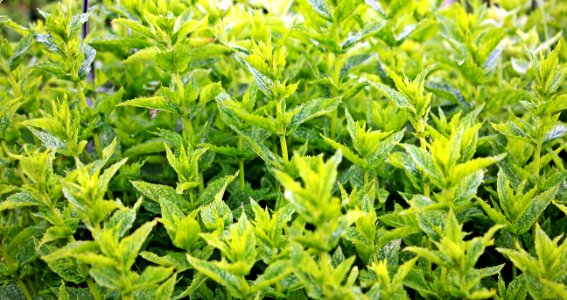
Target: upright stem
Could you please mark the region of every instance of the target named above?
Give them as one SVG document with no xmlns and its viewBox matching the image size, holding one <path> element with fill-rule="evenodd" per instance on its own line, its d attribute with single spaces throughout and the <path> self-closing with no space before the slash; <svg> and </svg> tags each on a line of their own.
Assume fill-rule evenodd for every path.
<svg viewBox="0 0 567 300">
<path fill-rule="evenodd" d="M 84 93 L 84 91 L 81 85 L 81 82 L 77 82 L 76 85 L 77 92 L 80 100 L 86 108 L 91 106 Z M 102 157 L 102 150 L 99 136 L 97 131 L 94 131 L 93 136 L 93 142 L 94 142 L 98 157 L 100 160 Z"/>
<path fill-rule="evenodd" d="M 333 97 L 339 96 L 340 88 L 340 74 L 343 64 L 342 58 L 341 54 L 333 54 L 333 77 L 332 77 L 334 85 L 333 92 Z M 338 110 L 333 110 L 331 117 L 331 127 L 330 132 L 331 138 L 335 138 L 337 133 L 338 121 Z"/>
<path fill-rule="evenodd" d="M 204 179 L 203 174 L 201 171 L 199 174 L 199 192 L 201 193 L 203 192 L 205 187 L 204 186 Z"/>
<path fill-rule="evenodd" d="M 282 158 L 283 158 L 284 162 L 289 162 L 288 152 L 286 139 L 285 135 L 281 135 L 280 138 L 280 142 Z"/>
<path fill-rule="evenodd" d="M 427 150 L 426 149 L 426 141 L 424 136 L 422 132 L 421 132 L 417 134 L 419 134 L 420 145 L 421 149 Z M 423 187 L 424 196 L 429 197 L 430 197 L 430 188 L 429 183 L 425 183 L 424 182 Z"/>
<path fill-rule="evenodd" d="M 188 116 L 183 116 L 181 117 L 182 121 L 182 127 L 183 131 L 187 131 L 187 135 L 188 133 L 191 137 L 193 133 L 193 127 L 191 121 Z"/>
<path fill-rule="evenodd" d="M 538 139 L 536 146 L 536 148 L 534 154 L 534 174 L 537 178 L 539 176 L 541 165 L 541 159 L 542 143 L 541 139 Z"/>
<path fill-rule="evenodd" d="M 94 143 L 98 156 L 99 159 L 102 159 L 102 149 L 99 136 L 97 131 L 96 129 L 93 133 L 93 139 Z"/>
<path fill-rule="evenodd" d="M 16 282 L 17 285 L 23 293 L 25 297 L 27 300 L 31 300 L 33 299 L 27 287 L 23 281 L 19 278 L 18 278 Z"/>
<path fill-rule="evenodd" d="M 240 189 L 241 191 L 244 190 L 245 183 L 244 164 L 244 159 L 241 157 L 239 160 L 239 173 L 240 185 Z M 243 151 L 243 140 L 241 136 L 239 136 L 238 147 L 240 151 Z"/>
<path fill-rule="evenodd" d="M 286 135 L 285 130 L 284 132 L 279 134 L 281 153 L 282 157 L 285 163 L 289 162 L 288 150 L 287 146 Z M 276 101 L 276 119 L 280 119 L 283 114 L 286 114 L 282 110 L 280 101 Z"/>
<path fill-rule="evenodd" d="M 81 85 L 81 82 L 77 82 L 76 85 L 76 87 L 79 98 L 85 107 L 90 107 L 90 105 L 84 93 L 84 91 Z"/>
</svg>

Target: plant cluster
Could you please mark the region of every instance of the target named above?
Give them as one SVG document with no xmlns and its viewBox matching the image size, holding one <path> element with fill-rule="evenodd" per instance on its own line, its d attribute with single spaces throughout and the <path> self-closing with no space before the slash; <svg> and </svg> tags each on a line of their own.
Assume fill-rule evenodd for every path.
<svg viewBox="0 0 567 300">
<path fill-rule="evenodd" d="M 266 0 L 262 1 L 190 0 L 101 0 L 94 3 L 66 0 L 38 9 L 39 20 L 23 24 L 15 12 L 0 16 L 0 193 L 0 299 L 462 299 L 567 299 L 567 179 L 566 162 L 567 56 L 567 1 L 555 0 L 442 1 L 438 0 Z"/>
</svg>

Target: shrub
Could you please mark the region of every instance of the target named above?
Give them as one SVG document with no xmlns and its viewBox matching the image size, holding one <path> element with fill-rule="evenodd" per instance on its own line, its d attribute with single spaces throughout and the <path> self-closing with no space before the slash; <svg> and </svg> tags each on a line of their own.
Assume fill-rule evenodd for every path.
<svg viewBox="0 0 567 300">
<path fill-rule="evenodd" d="M 228 1 L 103 0 L 87 8 L 77 0 L 45 5 L 30 24 L 20 24 L 15 11 L 0 17 L 0 143 L 0 299 L 258 299 L 262 298 L 319 299 L 485 299 L 567 299 L 567 243 L 562 236 L 567 228 L 566 118 L 567 100 L 565 77 L 567 2 L 561 1 L 421 1 L 332 0 Z"/>
</svg>

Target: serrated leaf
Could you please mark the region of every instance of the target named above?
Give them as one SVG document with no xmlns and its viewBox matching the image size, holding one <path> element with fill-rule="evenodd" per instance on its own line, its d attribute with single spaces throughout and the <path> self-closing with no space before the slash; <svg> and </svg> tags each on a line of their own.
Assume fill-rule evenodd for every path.
<svg viewBox="0 0 567 300">
<path fill-rule="evenodd" d="M 146 240 L 153 228 L 156 224 L 157 221 L 147 222 L 135 231 L 129 236 L 125 238 L 120 242 L 119 249 L 117 249 L 117 253 L 120 253 L 120 260 L 123 266 L 128 269 L 133 265 L 138 254 Z"/>
<path fill-rule="evenodd" d="M 31 196 L 28 192 L 18 192 L 20 193 L 13 194 L 9 196 L 4 200 L 0 204 L 0 212 L 5 210 L 9 210 L 18 208 L 23 207 L 35 206 L 42 205 L 38 201 Z"/>
<path fill-rule="evenodd" d="M 41 141 L 43 146 L 48 149 L 58 150 L 60 149 L 65 151 L 66 147 L 65 143 L 50 133 L 34 129 L 35 128 L 29 127 L 27 128 Z"/>
<path fill-rule="evenodd" d="M 154 38 L 154 34 L 151 29 L 135 21 L 127 19 L 119 18 L 112 20 L 113 23 L 123 25 L 144 36 L 151 39 Z"/>
<path fill-rule="evenodd" d="M 383 84 L 370 81 L 370 84 L 376 88 L 384 95 L 389 99 L 393 101 L 398 107 L 403 108 L 412 108 L 412 106 L 410 102 L 401 94 L 397 91 Z"/>
<path fill-rule="evenodd" d="M 164 97 L 160 96 L 155 96 L 151 97 L 141 97 L 129 100 L 118 104 L 117 106 L 125 106 L 138 107 L 152 109 L 161 110 L 170 112 L 174 112 L 172 105 Z"/>
<path fill-rule="evenodd" d="M 96 50 L 90 46 L 84 43 L 81 47 L 85 57 L 79 68 L 78 73 L 79 78 L 82 79 L 86 78 L 91 69 L 91 66 L 94 61 L 96 54 Z"/>
<path fill-rule="evenodd" d="M 174 273 L 168 280 L 161 284 L 157 290 L 155 295 L 157 299 L 171 299 L 173 298 L 174 288 L 176 283 L 177 277 L 177 273 Z"/>
<path fill-rule="evenodd" d="M 307 102 L 303 103 L 293 110 L 293 116 L 289 125 L 290 128 L 289 131 L 292 132 L 300 125 L 309 120 L 319 117 L 335 110 L 340 104 L 342 100 L 340 97 L 325 99 L 327 98 L 319 98 L 311 100 Z"/>
<path fill-rule="evenodd" d="M 9 67 L 11 71 L 15 70 L 22 61 L 24 55 L 28 50 L 31 46 L 34 40 L 34 38 L 33 34 L 28 34 L 19 41 L 14 49 L 14 50 L 8 61 Z"/>
<path fill-rule="evenodd" d="M 541 214 L 553 199 L 557 192 L 559 187 L 557 186 L 547 190 L 530 200 L 529 204 L 522 213 L 520 217 L 514 222 L 512 226 L 512 230 L 517 234 L 521 234 L 527 232 L 537 220 Z"/>
<path fill-rule="evenodd" d="M 220 267 L 217 264 L 201 260 L 188 255 L 187 258 L 190 263 L 196 270 L 210 278 L 216 282 L 227 288 L 232 294 L 238 297 L 244 297 L 248 292 L 249 287 L 247 283 L 243 277 L 239 277 L 234 275 Z"/>
<path fill-rule="evenodd" d="M 341 150 L 345 158 L 352 162 L 354 164 L 361 167 L 362 168 L 367 168 L 367 161 L 360 157 L 355 153 L 347 147 L 343 145 L 338 143 L 331 139 L 324 136 L 321 136 L 325 142 L 337 150 Z"/>
<path fill-rule="evenodd" d="M 228 186 L 238 175 L 238 173 L 234 174 L 236 175 L 231 175 L 222 177 L 210 182 L 200 195 L 197 201 L 200 206 L 206 205 L 216 199 L 221 199 L 225 191 Z"/>
<path fill-rule="evenodd" d="M 143 63 L 145 62 L 154 60 L 159 53 L 158 49 L 157 48 L 149 47 L 150 48 L 145 48 L 137 51 L 133 54 L 129 56 L 123 62 L 124 64 L 128 64 Z"/>
<path fill-rule="evenodd" d="M 49 34 L 35 34 L 35 37 L 36 41 L 43 45 L 43 46 L 47 48 L 48 51 L 54 53 L 58 55 L 63 56 L 64 54 L 63 52 L 55 42 L 55 39 Z"/>
<path fill-rule="evenodd" d="M 308 1 L 311 6 L 319 15 L 328 20 L 332 20 L 333 16 L 331 15 L 331 11 L 326 0 L 308 0 Z"/>
<path fill-rule="evenodd" d="M 567 126 L 563 125 L 555 125 L 557 126 L 553 126 L 549 132 L 547 132 L 543 140 L 544 143 L 549 142 L 567 135 Z"/>
<path fill-rule="evenodd" d="M 246 67 L 253 76 L 255 78 L 256 84 L 261 91 L 269 98 L 271 98 L 274 96 L 272 92 L 271 88 L 274 84 L 272 80 L 263 74 L 255 68 L 249 63 L 239 55 L 234 54 L 233 57 L 241 64 Z"/>
</svg>

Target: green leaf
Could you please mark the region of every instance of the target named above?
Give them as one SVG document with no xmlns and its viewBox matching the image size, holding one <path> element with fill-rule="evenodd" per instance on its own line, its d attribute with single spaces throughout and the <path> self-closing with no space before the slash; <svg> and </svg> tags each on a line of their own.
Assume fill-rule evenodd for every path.
<svg viewBox="0 0 567 300">
<path fill-rule="evenodd" d="M 141 97 L 125 101 L 116 106 L 125 106 L 138 107 L 152 109 L 161 110 L 171 112 L 175 112 L 174 108 L 171 103 L 168 102 L 164 97 L 160 96 L 155 96 L 151 97 Z"/>
<path fill-rule="evenodd" d="M 146 223 L 139 228 L 131 235 L 123 239 L 120 243 L 116 253 L 122 254 L 119 256 L 123 267 L 129 269 L 133 265 L 138 254 L 146 240 L 156 223 L 155 219 L 154 221 Z"/>
<path fill-rule="evenodd" d="M 43 131 L 37 130 L 31 127 L 27 127 L 41 142 L 44 147 L 48 149 L 58 150 L 60 149 L 65 151 L 66 147 L 65 143 L 50 133 Z"/>
<path fill-rule="evenodd" d="M 127 19 L 119 18 L 118 18 L 111 21 L 116 24 L 123 25 L 144 36 L 148 38 L 153 39 L 154 35 L 153 31 L 149 28 L 135 21 Z"/>
<path fill-rule="evenodd" d="M 199 233 L 201 232 L 201 228 L 198 222 L 196 221 L 194 216 L 190 215 L 175 223 L 176 230 L 175 237 L 173 241 L 174 245 L 185 250 L 189 251 L 195 247 L 195 243 L 199 240 Z"/>
<path fill-rule="evenodd" d="M 156 292 L 156 299 L 171 299 L 173 298 L 174 288 L 176 283 L 177 275 L 175 272 L 169 279 L 160 285 Z"/>
<path fill-rule="evenodd" d="M 202 207 L 200 211 L 201 219 L 206 228 L 211 230 L 216 229 L 223 228 L 230 225 L 233 221 L 233 217 L 232 212 L 226 203 L 222 199 L 217 197 L 211 203 L 207 205 Z"/>
<path fill-rule="evenodd" d="M 370 84 L 379 90 L 384 95 L 389 99 L 393 101 L 398 107 L 403 108 L 412 108 L 412 106 L 410 102 L 401 94 L 397 91 L 383 84 L 370 81 Z"/>
<path fill-rule="evenodd" d="M 544 143 L 549 142 L 567 135 L 567 126 L 563 125 L 555 125 L 557 126 L 553 126 L 549 132 L 547 132 L 543 140 Z"/>
<path fill-rule="evenodd" d="M 260 291 L 274 284 L 279 282 L 289 276 L 293 272 L 293 268 L 289 260 L 279 260 L 269 265 L 264 271 L 263 274 L 259 276 L 252 284 L 251 290 L 254 292 Z"/>
<path fill-rule="evenodd" d="M 442 83 L 428 82 L 426 85 L 427 89 L 431 91 L 437 95 L 453 101 L 462 107 L 467 111 L 473 110 L 471 106 L 465 99 L 461 92 L 457 89 L 451 86 L 447 83 Z"/>
<path fill-rule="evenodd" d="M 272 98 L 274 95 L 271 89 L 274 84 L 272 80 L 263 74 L 255 68 L 247 61 L 241 56 L 236 53 L 233 57 L 241 64 L 248 69 L 248 70 L 253 76 L 259 89 L 269 98 Z"/>
<path fill-rule="evenodd" d="M 2 299 L 21 300 L 25 300 L 26 298 L 24 294 L 18 286 L 14 284 L 10 284 L 5 286 L 0 287 L 0 298 Z"/>
<path fill-rule="evenodd" d="M 182 272 L 191 268 L 191 266 L 188 262 L 186 258 L 186 252 L 176 252 L 168 251 L 164 256 L 159 256 L 151 252 L 143 251 L 140 254 L 141 257 L 153 263 L 166 267 L 175 267 L 178 272 Z"/>
<path fill-rule="evenodd" d="M 300 125 L 310 120 L 324 115 L 335 110 L 340 104 L 342 100 L 340 96 L 335 98 L 317 98 L 301 104 L 292 111 L 293 116 L 289 125 L 289 135 Z"/>
<path fill-rule="evenodd" d="M 501 211 L 497 210 L 486 203 L 481 199 L 479 199 L 481 198 L 477 199 L 477 202 L 482 208 L 488 216 L 494 223 L 499 224 L 507 225 L 511 225 L 511 224 L 506 217 Z"/>
<path fill-rule="evenodd" d="M 311 6 L 315 11 L 318 14 L 322 17 L 330 21 L 331 19 L 332 21 L 333 17 L 331 13 L 331 11 L 326 0 L 308 0 L 308 1 Z"/>
<path fill-rule="evenodd" d="M 65 285 L 64 281 L 63 281 L 60 286 L 58 290 L 58 295 L 57 299 L 60 300 L 70 300 L 70 297 L 65 287 Z"/>
<path fill-rule="evenodd" d="M 120 289 L 120 276 L 121 274 L 111 267 L 100 267 L 92 267 L 89 273 L 98 285 L 111 289 Z"/>
<path fill-rule="evenodd" d="M 222 285 L 229 290 L 232 295 L 239 297 L 245 297 L 248 293 L 249 287 L 247 282 L 243 277 L 239 277 L 234 275 L 222 268 L 217 264 L 201 260 L 188 255 L 187 258 L 190 263 L 196 270 Z"/>
<path fill-rule="evenodd" d="M 65 56 L 63 52 L 55 42 L 55 40 L 52 35 L 48 34 L 35 34 L 35 37 L 36 41 L 43 45 L 43 46 L 47 48 L 48 51 L 56 54 L 61 56 Z"/>
<path fill-rule="evenodd" d="M 520 217 L 514 222 L 512 226 L 512 230 L 517 234 L 521 234 L 527 232 L 533 225 L 538 219 L 541 214 L 553 199 L 558 191 L 559 187 L 555 185 L 555 187 L 548 189 L 532 199 L 528 199 L 530 202 L 528 206 L 526 206 Z"/>
<path fill-rule="evenodd" d="M 405 149 L 409 155 L 418 167 L 429 177 L 436 182 L 441 182 L 441 176 L 438 171 L 432 159 L 430 154 L 426 151 L 413 145 L 409 144 L 404 144 Z"/>
<path fill-rule="evenodd" d="M 354 164 L 361 167 L 362 168 L 367 168 L 367 161 L 360 157 L 355 153 L 347 147 L 339 143 L 338 143 L 331 139 L 324 136 L 321 136 L 325 142 L 334 148 L 334 149 L 339 150 L 339 148 L 345 157 L 347 159 Z"/>
<path fill-rule="evenodd" d="M 160 283 L 166 280 L 173 272 L 173 267 L 149 266 L 144 269 L 144 270 L 140 276 L 137 281 L 140 286 L 152 286 L 155 284 Z"/>
<path fill-rule="evenodd" d="M 149 47 L 150 48 L 145 48 L 137 51 L 122 62 L 125 64 L 131 64 L 142 63 L 155 60 L 155 59 L 159 53 L 158 49 L 157 48 Z"/>
<path fill-rule="evenodd" d="M 168 186 L 157 184 L 150 183 L 142 181 L 131 181 L 132 185 L 140 192 L 145 196 L 154 201 L 160 204 L 160 199 L 173 203 L 179 207 L 185 212 L 188 212 L 191 207 L 189 202 L 176 192 L 174 188 Z"/>
<path fill-rule="evenodd" d="M 91 66 L 94 61 L 96 54 L 96 50 L 90 46 L 86 44 L 82 44 L 82 52 L 84 53 L 85 57 L 78 71 L 78 73 L 79 79 L 83 79 L 86 78 L 91 69 Z"/>
<path fill-rule="evenodd" d="M 42 205 L 38 201 L 31 196 L 28 192 L 18 192 L 20 193 L 13 194 L 9 196 L 4 200 L 0 204 L 0 212 L 5 210 L 9 210 L 18 208 L 23 207 L 35 206 Z"/>
<path fill-rule="evenodd" d="M 507 155 L 502 153 L 501 155 L 493 157 L 479 158 L 460 164 L 456 166 L 451 174 L 451 178 L 453 182 L 457 182 L 468 176 L 501 160 Z"/>
<path fill-rule="evenodd" d="M 32 44 L 34 40 L 34 38 L 33 34 L 29 34 L 25 36 L 17 43 L 17 44 L 12 54 L 9 59 L 8 64 L 9 64 L 9 68 L 11 71 L 15 70 L 22 61 L 23 59 L 24 54 L 28 51 Z"/>
<path fill-rule="evenodd" d="M 207 186 L 199 196 L 197 201 L 200 206 L 207 205 L 215 199 L 221 199 L 226 189 L 231 182 L 238 176 L 238 171 L 236 174 L 222 177 L 216 179 L 208 184 Z"/>
<path fill-rule="evenodd" d="M 272 118 L 259 116 L 255 114 L 246 111 L 236 104 L 237 103 L 232 102 L 234 104 L 227 106 L 230 111 L 240 119 L 245 122 L 249 124 L 266 130 L 272 133 L 276 133 L 277 131 L 275 122 Z M 231 102 L 223 102 L 226 104 L 231 103 Z"/>
</svg>

